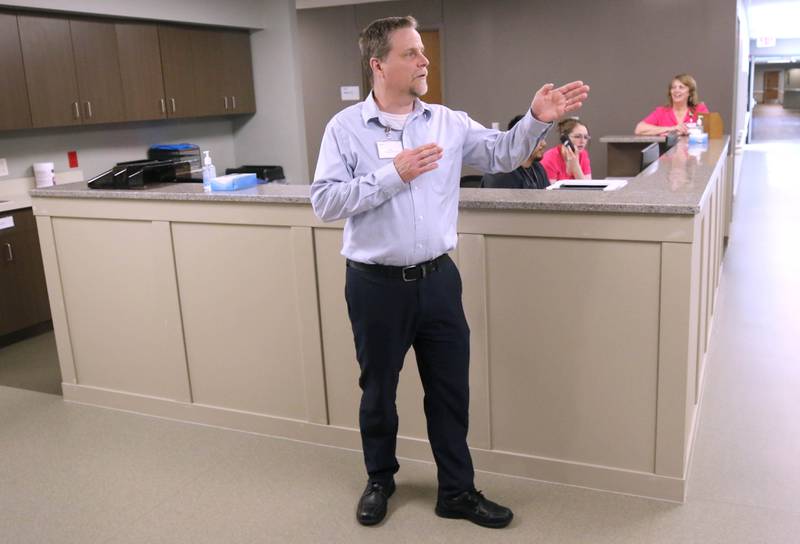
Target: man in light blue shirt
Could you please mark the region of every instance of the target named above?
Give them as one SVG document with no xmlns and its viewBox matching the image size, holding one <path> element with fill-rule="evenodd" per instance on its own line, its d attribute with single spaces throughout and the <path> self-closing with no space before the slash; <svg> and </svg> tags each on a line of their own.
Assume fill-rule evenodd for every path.
<svg viewBox="0 0 800 544">
<path fill-rule="evenodd" d="M 346 218 L 342 253 L 347 260 L 345 293 L 361 372 L 359 382 L 362 392 L 359 418 L 368 483 L 357 505 L 357 520 L 364 525 L 375 525 L 385 518 L 388 499 L 395 490 L 394 475 L 399 468 L 395 454 L 398 421 L 395 403 L 397 385 L 405 354 L 413 345 L 425 394 L 424 408 L 428 424 L 428 434 L 438 471 L 439 490 L 435 512 L 442 517 L 467 519 L 484 527 L 506 527 L 513 518 L 512 511 L 487 499 L 474 488 L 474 472 L 467 444 L 469 391 L 468 385 L 469 333 L 461 302 L 461 279 L 447 253 L 456 247 L 460 173 L 463 163 L 485 172 L 510 172 L 519 166 L 560 116 L 581 106 L 590 89 L 579 81 L 557 88 L 550 84 L 541 87 L 524 117 L 508 132 L 486 129 L 466 114 L 419 100 L 427 92 L 427 57 L 413 17 L 393 17 L 375 21 L 362 31 L 359 41 L 364 65 L 372 76 L 373 90 L 365 100 L 336 114 L 325 129 L 310 197 L 314 211 L 324 222 Z"/>
</svg>

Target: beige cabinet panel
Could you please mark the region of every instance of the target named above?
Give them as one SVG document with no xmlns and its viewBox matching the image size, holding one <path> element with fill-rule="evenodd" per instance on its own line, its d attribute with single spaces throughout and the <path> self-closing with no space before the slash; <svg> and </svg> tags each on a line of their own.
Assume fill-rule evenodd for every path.
<svg viewBox="0 0 800 544">
<path fill-rule="evenodd" d="M 289 257 L 292 253 L 291 228 L 208 224 L 172 223 L 176 266 L 193 399 L 195 403 L 298 419 L 306 419 L 305 380 L 301 355 L 302 349 L 293 264 Z"/>
<path fill-rule="evenodd" d="M 652 472 L 655 457 L 659 316 L 660 243 L 487 237 L 488 316 L 489 326 L 492 445 L 497 450 Z"/>
<path fill-rule="evenodd" d="M 156 397 L 189 401 L 183 342 L 179 326 L 174 326 L 179 310 L 176 297 L 170 295 L 175 273 L 170 260 L 162 258 L 164 251 L 170 252 L 169 239 L 162 236 L 150 221 L 135 221 L 91 219 L 53 218 L 52 222 L 65 305 L 68 309 L 69 330 L 78 384 Z"/>
</svg>

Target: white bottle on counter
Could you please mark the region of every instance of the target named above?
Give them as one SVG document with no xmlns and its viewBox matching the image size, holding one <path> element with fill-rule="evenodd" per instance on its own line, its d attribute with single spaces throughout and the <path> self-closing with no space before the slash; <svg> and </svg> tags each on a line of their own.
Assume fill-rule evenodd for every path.
<svg viewBox="0 0 800 544">
<path fill-rule="evenodd" d="M 202 171 L 203 183 L 204 191 L 211 191 L 211 181 L 216 178 L 216 171 L 215 167 L 212 162 L 210 155 L 210 151 L 207 150 L 202 153 L 204 154 Z"/>
</svg>

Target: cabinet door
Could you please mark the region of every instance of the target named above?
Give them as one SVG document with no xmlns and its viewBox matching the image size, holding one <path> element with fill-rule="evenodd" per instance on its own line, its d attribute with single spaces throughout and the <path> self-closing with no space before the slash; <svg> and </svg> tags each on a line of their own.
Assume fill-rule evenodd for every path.
<svg viewBox="0 0 800 544">
<path fill-rule="evenodd" d="M 158 34 L 158 28 L 155 24 L 119 22 L 115 24 L 124 101 L 127 120 L 132 121 L 166 118 L 166 100 L 164 94 L 164 86 Z"/>
<path fill-rule="evenodd" d="M 192 51 L 196 84 L 197 115 L 222 115 L 228 113 L 231 107 L 231 99 L 227 92 L 225 79 L 224 32 L 219 30 L 209 29 L 192 29 Z"/>
<path fill-rule="evenodd" d="M 114 23 L 80 19 L 71 19 L 70 24 L 71 33 L 82 113 L 83 124 L 115 122 L 124 120 L 125 115 L 115 30 Z"/>
<path fill-rule="evenodd" d="M 187 28 L 164 25 L 159 25 L 158 29 L 167 111 L 168 116 L 174 118 L 196 116 L 195 87 L 204 83 L 196 81 L 194 73 L 192 50 L 192 30 Z"/>
<path fill-rule="evenodd" d="M 19 271 L 14 260 L 16 250 L 20 244 L 17 232 L 0 230 L 0 293 L 3 293 L 0 297 L 0 336 L 13 332 L 18 330 L 19 314 L 24 308 L 22 294 L 19 289 Z"/>
<path fill-rule="evenodd" d="M 49 320 L 50 315 L 43 270 L 42 260 L 32 214 L 30 210 L 14 213 L 15 227 L 0 230 L 0 293 L 0 336 Z"/>
<path fill-rule="evenodd" d="M 225 80 L 229 85 L 230 92 L 232 96 L 231 103 L 233 113 L 255 113 L 256 109 L 253 79 L 250 37 L 249 31 L 225 31 L 225 61 L 226 71 Z"/>
<path fill-rule="evenodd" d="M 0 130 L 7 130 L 31 127 L 31 118 L 24 70 L 16 15 L 0 13 L 0 75 L 0 98 Z"/>
<path fill-rule="evenodd" d="M 60 126 L 80 124 L 81 120 L 79 108 L 79 98 L 69 23 L 66 18 L 56 16 L 18 15 L 18 21 L 21 45 L 33 127 Z"/>
</svg>

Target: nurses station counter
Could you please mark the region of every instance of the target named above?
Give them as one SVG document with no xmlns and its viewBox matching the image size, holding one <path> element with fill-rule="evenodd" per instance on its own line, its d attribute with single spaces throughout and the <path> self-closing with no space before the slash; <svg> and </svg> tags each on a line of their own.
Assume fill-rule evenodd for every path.
<svg viewBox="0 0 800 544">
<path fill-rule="evenodd" d="M 725 137 L 695 149 L 682 140 L 619 191 L 462 189 L 458 249 L 452 253 L 463 277 L 463 300 L 471 331 L 471 427 L 469 439 L 476 469 L 675 501 L 684 501 L 723 252 L 723 231 L 730 192 L 725 171 L 729 139 Z M 81 182 L 32 191 L 66 400 L 360 450 L 358 371 L 344 297 L 345 260 L 340 254 L 343 222 L 324 224 L 312 214 L 308 186 L 269 184 L 233 193 L 204 193 L 197 184 L 160 185 L 137 191 L 91 190 Z M 410 353 L 397 394 L 400 421 L 399 456 L 430 460 L 418 372 Z"/>
</svg>

